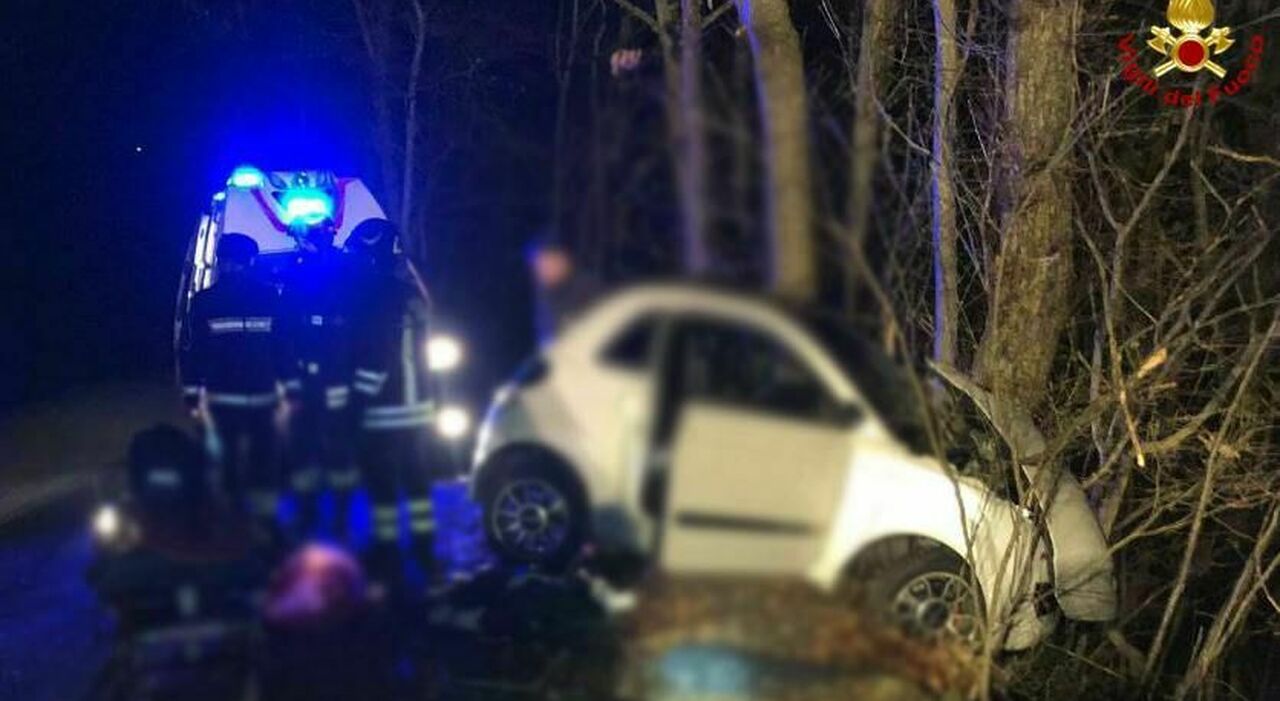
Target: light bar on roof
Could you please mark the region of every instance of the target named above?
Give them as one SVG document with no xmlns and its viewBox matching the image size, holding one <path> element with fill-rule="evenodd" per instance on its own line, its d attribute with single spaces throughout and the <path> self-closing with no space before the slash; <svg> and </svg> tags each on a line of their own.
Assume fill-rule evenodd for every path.
<svg viewBox="0 0 1280 701">
<path fill-rule="evenodd" d="M 265 183 L 265 176 L 262 171 L 252 166 L 245 165 L 236 168 L 232 173 L 227 182 L 228 186 L 245 189 L 250 189 L 260 187 Z"/>
<path fill-rule="evenodd" d="M 284 211 L 284 223 L 291 225 L 298 222 L 309 224 L 317 223 L 333 216 L 334 208 L 333 198 L 327 193 L 322 190 L 311 188 L 300 188 L 286 191 L 280 200 Z"/>
</svg>

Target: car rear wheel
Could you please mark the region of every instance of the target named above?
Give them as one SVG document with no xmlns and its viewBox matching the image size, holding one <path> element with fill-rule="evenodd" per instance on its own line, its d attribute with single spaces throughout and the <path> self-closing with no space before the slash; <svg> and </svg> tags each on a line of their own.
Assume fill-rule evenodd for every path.
<svg viewBox="0 0 1280 701">
<path fill-rule="evenodd" d="M 890 623 L 913 637 L 927 640 L 958 643 L 974 648 L 980 648 L 985 627 L 981 594 L 976 589 L 967 566 L 961 558 L 945 548 L 937 547 L 914 552 L 888 565 L 875 576 L 868 586 L 867 603 Z"/>
<path fill-rule="evenodd" d="M 584 540 L 586 511 L 580 492 L 560 471 L 537 464 L 519 465 L 493 480 L 481 495 L 486 535 L 491 547 L 500 559 L 512 564 L 532 565 L 552 570 L 564 569 L 578 553 Z"/>
</svg>

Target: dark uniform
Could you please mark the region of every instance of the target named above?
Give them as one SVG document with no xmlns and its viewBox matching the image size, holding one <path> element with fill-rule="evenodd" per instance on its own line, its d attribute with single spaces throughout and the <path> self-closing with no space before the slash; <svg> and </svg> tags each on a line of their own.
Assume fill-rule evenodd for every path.
<svg viewBox="0 0 1280 701">
<path fill-rule="evenodd" d="M 247 271 L 222 271 L 216 284 L 194 296 L 188 323 L 184 326 L 183 361 L 181 365 L 184 396 L 189 406 L 196 406 L 202 395 L 207 408 L 206 427 L 216 439 L 214 456 L 221 466 L 225 488 L 236 504 L 242 503 L 247 489 L 252 513 L 267 521 L 275 518 L 279 488 L 275 411 L 278 405 L 278 384 L 288 375 L 289 353 L 281 334 L 277 292 L 274 288 L 251 277 Z"/>
<path fill-rule="evenodd" d="M 436 525 L 429 491 L 435 478 L 443 476 L 449 463 L 433 430 L 436 405 L 426 357 L 428 317 L 425 301 L 414 286 L 402 281 L 384 268 L 364 278 L 353 386 L 360 410 L 358 445 L 361 464 L 373 504 L 375 542 L 385 553 L 400 540 L 398 497 L 402 491 L 407 501 L 409 530 L 417 555 L 434 569 L 432 553 Z"/>
<path fill-rule="evenodd" d="M 128 450 L 128 498 L 116 510 L 119 526 L 108 531 L 98 530 L 94 555 L 85 576 L 90 586 L 117 616 L 116 633 L 127 643 L 132 654 L 115 656 L 110 665 L 112 696 L 119 698 L 199 698 L 213 671 L 226 679 L 228 672 L 240 672 L 252 643 L 253 593 L 265 583 L 268 572 L 263 552 L 256 550 L 252 534 L 242 516 L 214 499 L 207 489 L 204 454 L 188 434 L 173 427 L 158 426 L 135 435 Z"/>
<path fill-rule="evenodd" d="M 301 257 L 285 274 L 282 297 L 284 327 L 293 353 L 291 365 L 292 375 L 284 385 L 294 408 L 290 421 L 288 459 L 291 483 L 300 500 L 302 526 L 309 531 L 317 525 L 319 491 L 326 483 L 340 499 L 339 516 L 344 518 L 347 498 L 358 486 L 359 476 L 351 450 L 350 379 L 351 375 L 350 278 L 337 250 L 328 250 Z"/>
</svg>

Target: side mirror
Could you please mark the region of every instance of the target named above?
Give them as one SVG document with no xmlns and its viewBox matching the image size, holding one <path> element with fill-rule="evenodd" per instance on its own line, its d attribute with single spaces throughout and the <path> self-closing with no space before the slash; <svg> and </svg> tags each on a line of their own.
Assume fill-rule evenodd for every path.
<svg viewBox="0 0 1280 701">
<path fill-rule="evenodd" d="M 853 403 L 844 403 L 837 406 L 833 413 L 833 418 L 839 425 L 852 428 L 858 425 L 865 417 L 865 413 L 863 409 L 860 405 Z"/>
</svg>

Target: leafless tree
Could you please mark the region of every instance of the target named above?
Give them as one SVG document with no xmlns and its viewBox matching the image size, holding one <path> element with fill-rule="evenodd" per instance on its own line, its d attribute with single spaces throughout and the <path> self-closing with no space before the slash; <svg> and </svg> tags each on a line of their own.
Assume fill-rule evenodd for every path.
<svg viewBox="0 0 1280 701">
<path fill-rule="evenodd" d="M 736 0 L 738 13 L 750 39 L 753 55 L 765 157 L 766 182 L 765 191 L 771 286 L 777 294 L 805 301 L 815 295 L 817 280 L 809 132 L 809 115 L 800 41 L 787 0 Z"/>
<path fill-rule="evenodd" d="M 426 48 L 430 8 L 421 0 L 351 0 L 375 85 L 374 95 L 375 127 L 383 173 L 383 187 L 395 195 L 387 202 L 391 216 L 412 245 L 416 243 L 413 228 L 418 189 L 418 146 L 421 129 L 419 110 L 424 53 Z M 398 43 L 402 34 L 408 34 L 408 51 L 404 67 L 397 65 L 400 54 Z M 394 77 L 403 74 L 403 84 L 393 85 Z M 398 140 L 396 124 L 401 124 Z"/>
</svg>

